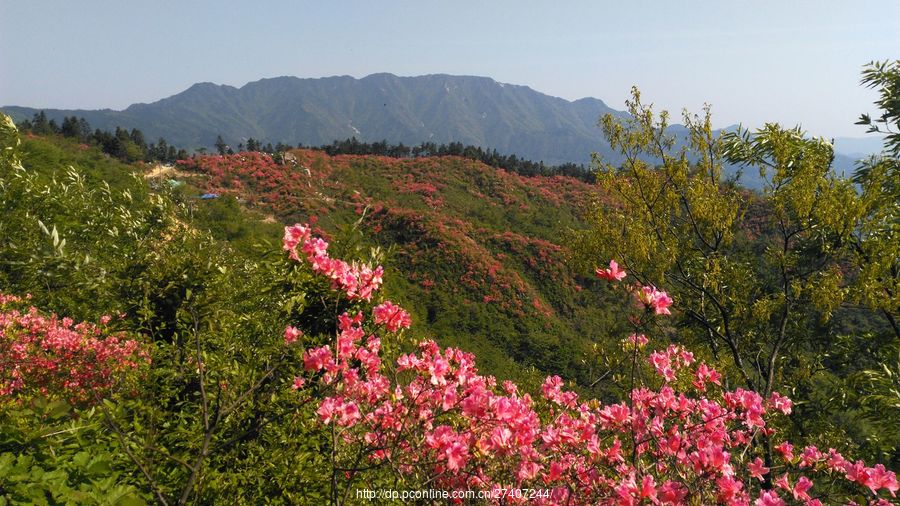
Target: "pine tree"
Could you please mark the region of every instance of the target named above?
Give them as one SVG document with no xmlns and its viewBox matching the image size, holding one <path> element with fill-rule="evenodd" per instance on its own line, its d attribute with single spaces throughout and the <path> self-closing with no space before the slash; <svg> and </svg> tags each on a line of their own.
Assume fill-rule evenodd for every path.
<svg viewBox="0 0 900 506">
<path fill-rule="evenodd" d="M 224 141 L 221 135 L 218 135 L 214 145 L 220 155 L 225 155 L 228 149 L 227 145 Z"/>
</svg>

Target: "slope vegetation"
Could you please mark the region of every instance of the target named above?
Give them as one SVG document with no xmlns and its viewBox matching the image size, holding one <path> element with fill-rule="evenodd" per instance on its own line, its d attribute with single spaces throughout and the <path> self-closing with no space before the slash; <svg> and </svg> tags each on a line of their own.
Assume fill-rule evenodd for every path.
<svg viewBox="0 0 900 506">
<path fill-rule="evenodd" d="M 325 233 L 344 234 L 355 226 L 364 245 L 387 247 L 387 265 L 403 275 L 389 288 L 440 341 L 474 351 L 491 371 L 506 376 L 523 365 L 588 380 L 582 360 L 593 339 L 603 339 L 597 329 L 614 334 L 613 304 L 599 284 L 575 271 L 566 261 L 565 232 L 582 226 L 581 216 L 589 207 L 593 189 L 584 182 L 562 176 L 527 178 L 458 157 L 407 159 L 346 155 L 331 157 L 318 151 L 295 150 L 296 164 L 278 164 L 262 153 L 196 157 L 180 163 L 191 174 L 190 183 L 208 192 L 234 197 L 282 222 L 314 220 Z"/>
</svg>

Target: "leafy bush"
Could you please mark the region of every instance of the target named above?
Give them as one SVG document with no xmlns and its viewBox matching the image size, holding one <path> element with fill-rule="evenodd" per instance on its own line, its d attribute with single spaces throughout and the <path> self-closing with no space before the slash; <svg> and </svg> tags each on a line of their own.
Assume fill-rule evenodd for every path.
<svg viewBox="0 0 900 506">
<path fill-rule="evenodd" d="M 137 366 L 147 364 L 148 354 L 143 345 L 120 334 L 111 334 L 103 329 L 109 317 L 101 319 L 101 326 L 43 315 L 34 307 L 25 308 L 25 301 L 18 297 L 0 293 L 0 443 L 0 504 L 28 502 L 38 504 L 69 503 L 143 504 L 143 496 L 115 453 L 115 444 L 105 435 L 103 419 L 94 406 L 108 399 L 135 392 Z"/>
</svg>

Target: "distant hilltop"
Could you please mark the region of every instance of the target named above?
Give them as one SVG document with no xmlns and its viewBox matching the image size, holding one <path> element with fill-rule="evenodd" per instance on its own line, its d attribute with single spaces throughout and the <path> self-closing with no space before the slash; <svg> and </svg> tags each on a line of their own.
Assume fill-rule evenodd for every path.
<svg viewBox="0 0 900 506">
<path fill-rule="evenodd" d="M 200 82 L 180 93 L 149 104 L 134 104 L 121 111 L 43 109 L 48 117 L 60 123 L 66 116 L 84 117 L 95 129 L 114 130 L 116 126 L 141 129 L 149 140 L 164 137 L 170 144 L 191 150 L 212 149 L 219 135 L 234 148 L 252 138 L 266 142 L 317 146 L 352 137 L 368 142 L 386 141 L 411 145 L 455 142 L 482 147 L 549 164 L 573 163 L 588 164 L 593 151 L 614 163 L 619 161 L 604 139 L 596 123 L 603 114 L 625 115 L 596 98 L 587 98 L 571 101 L 543 94 L 528 87 L 497 82 L 491 78 L 439 74 L 402 78 L 385 72 L 358 79 L 348 76 L 317 78 L 278 77 L 254 81 L 239 88 Z M 18 121 L 30 118 L 41 109 L 6 105 L 1 109 Z M 853 159 L 839 155 L 834 163 L 841 172 L 852 168 Z M 847 142 L 848 153 L 859 155 L 866 145 Z M 754 174 L 745 174 L 743 184 L 753 187 L 760 185 Z"/>
</svg>

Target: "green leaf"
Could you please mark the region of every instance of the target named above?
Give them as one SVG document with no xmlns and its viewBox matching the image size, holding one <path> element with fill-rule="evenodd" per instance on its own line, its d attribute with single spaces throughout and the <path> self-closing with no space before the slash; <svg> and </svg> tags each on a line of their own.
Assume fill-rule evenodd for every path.
<svg viewBox="0 0 900 506">
<path fill-rule="evenodd" d="M 59 418 L 68 415 L 71 410 L 71 406 L 65 401 L 61 400 L 56 400 L 47 405 L 47 416 L 52 419 Z"/>
</svg>

